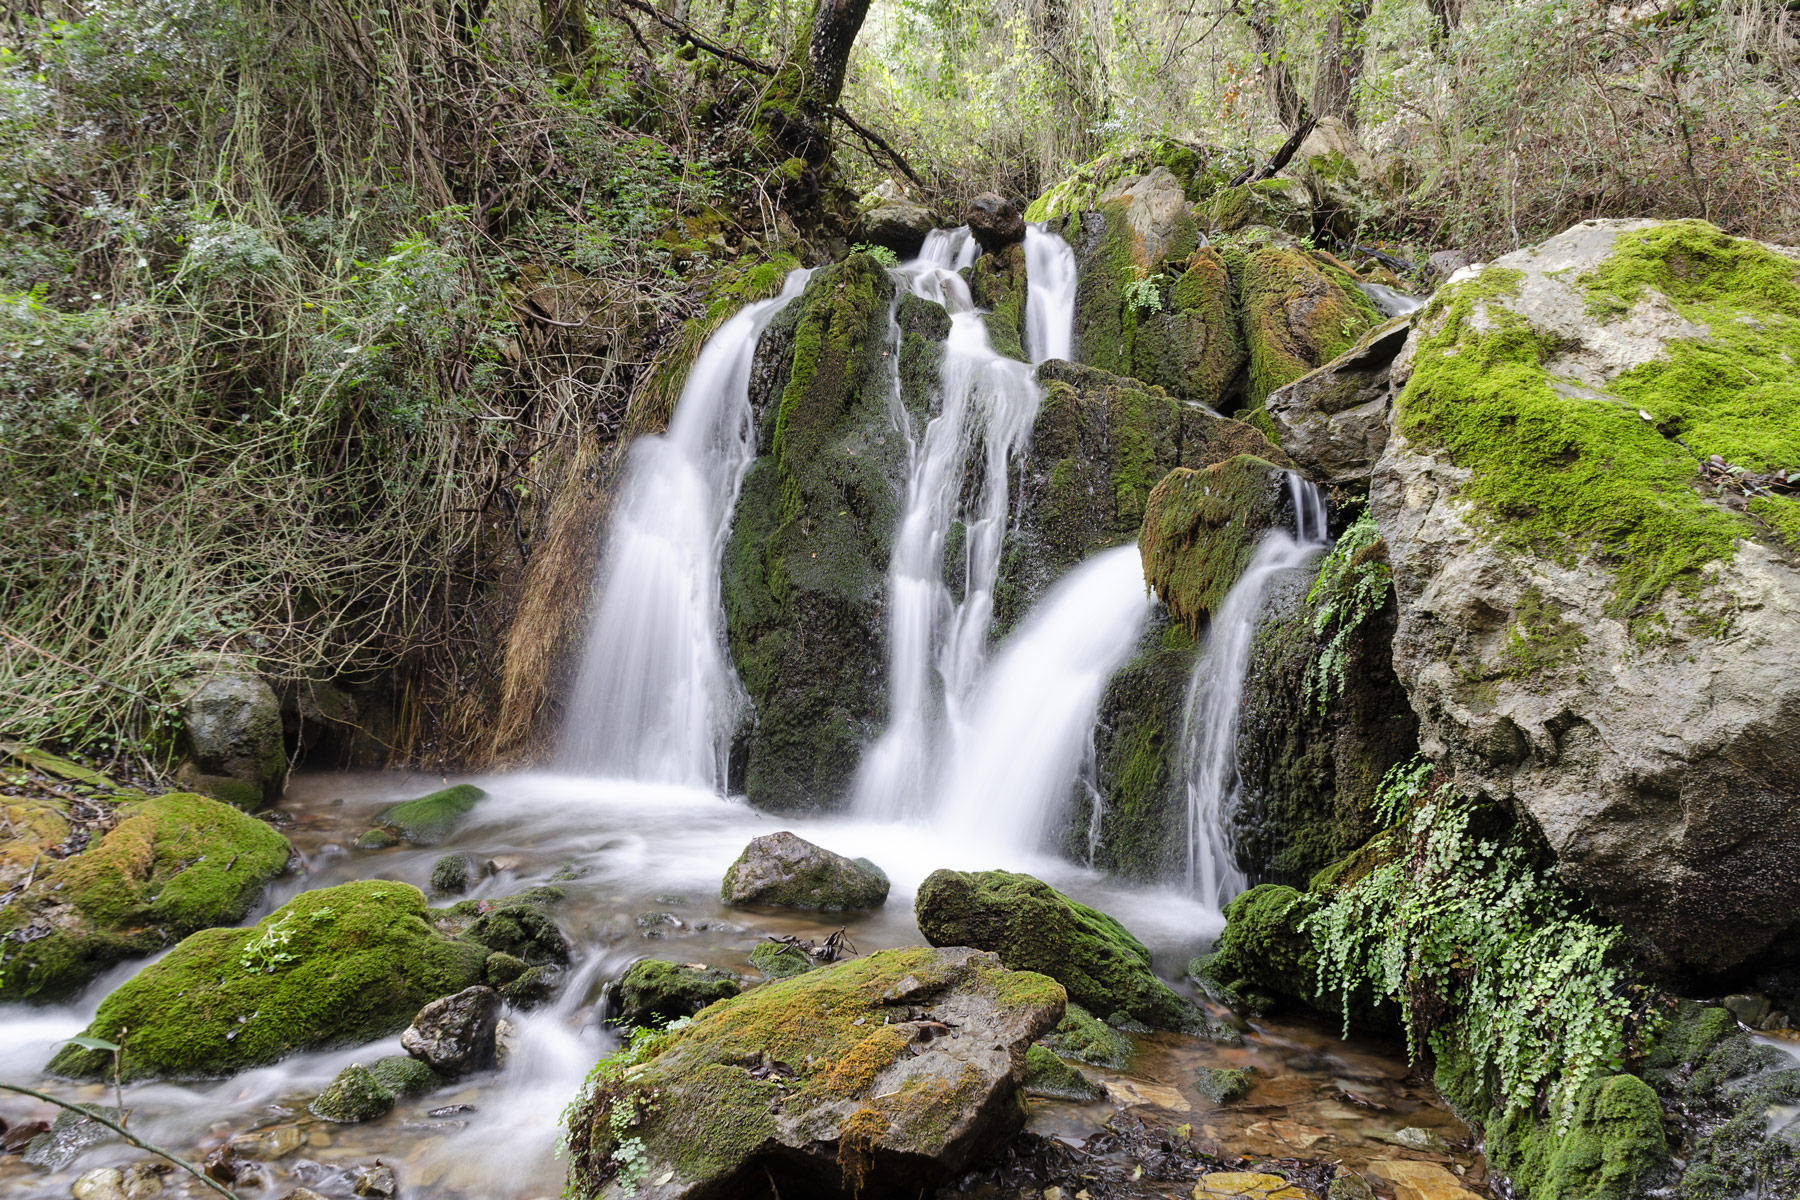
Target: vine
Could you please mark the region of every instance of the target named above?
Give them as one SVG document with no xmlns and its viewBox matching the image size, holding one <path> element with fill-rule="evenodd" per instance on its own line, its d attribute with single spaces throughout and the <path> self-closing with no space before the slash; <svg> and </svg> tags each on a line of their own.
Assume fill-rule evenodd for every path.
<svg viewBox="0 0 1800 1200">
<path fill-rule="evenodd" d="M 1314 610 L 1313 633 L 1322 640 L 1305 680 L 1305 702 L 1323 713 L 1329 700 L 1344 693 L 1352 637 L 1367 618 L 1380 610 L 1386 602 L 1392 574 L 1385 557 L 1385 546 L 1372 515 L 1367 510 L 1344 531 L 1325 559 L 1307 597 Z"/>
</svg>

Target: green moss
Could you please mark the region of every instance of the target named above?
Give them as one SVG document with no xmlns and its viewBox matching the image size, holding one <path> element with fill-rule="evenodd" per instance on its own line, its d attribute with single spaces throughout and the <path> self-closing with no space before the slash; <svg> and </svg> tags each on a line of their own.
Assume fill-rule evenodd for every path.
<svg viewBox="0 0 1800 1200">
<path fill-rule="evenodd" d="M 1486 1146 L 1488 1161 L 1507 1176 L 1519 1193 L 1544 1200 L 1632 1200 L 1644 1194 L 1644 1186 L 1660 1174 L 1668 1158 L 1661 1103 L 1651 1086 L 1633 1075 L 1619 1074 L 1590 1079 L 1577 1099 L 1574 1117 L 1566 1131 L 1558 1133 L 1554 1122 L 1525 1111 L 1516 1112 L 1496 1129 L 1489 1128 Z"/>
<path fill-rule="evenodd" d="M 213 1077 L 271 1063 L 299 1050 L 359 1044 L 397 1033 L 427 1003 L 480 981 L 487 949 L 448 937 L 431 927 L 422 893 L 407 885 L 374 880 L 303 893 L 250 929 L 210 929 L 191 935 L 165 957 L 137 973 L 102 1001 L 86 1035 L 125 1043 L 121 1070 L 125 1079 L 161 1076 L 184 1078 Z M 57 1075 L 97 1078 L 111 1069 L 110 1055 L 66 1046 L 47 1068 Z"/>
<path fill-rule="evenodd" d="M 1202 1026 L 1196 1010 L 1154 976 L 1148 950 L 1112 917 L 1072 900 L 1032 876 L 1001 871 L 961 872 L 937 870 L 923 882 L 916 896 L 915 913 L 921 932 L 933 945 L 974 947 L 995 952 L 1010 969 L 1046 974 L 1067 988 L 1069 998 L 1092 1011 L 1124 1014 L 1154 1028 L 1192 1030 Z"/>
<path fill-rule="evenodd" d="M 739 978 L 727 971 L 645 958 L 632 965 L 620 980 L 617 995 L 620 1011 L 618 1024 L 633 1026 L 668 1022 L 693 1015 L 712 1003 L 737 995 L 742 989 Z"/>
<path fill-rule="evenodd" d="M 383 1085 L 369 1069 L 359 1064 L 352 1064 L 337 1075 L 320 1095 L 311 1102 L 309 1109 L 315 1116 L 338 1123 L 359 1123 L 380 1117 L 392 1109 L 396 1100 L 395 1092 Z"/>
<path fill-rule="evenodd" d="M 1116 1070 L 1124 1070 L 1132 1058 L 1134 1046 L 1130 1038 L 1100 1021 L 1079 1005 L 1071 1002 L 1055 1030 L 1043 1039 L 1043 1043 L 1059 1055 L 1094 1065 Z"/>
<path fill-rule="evenodd" d="M 1514 622 L 1509 628 L 1497 664 L 1499 674 L 1513 678 L 1529 678 L 1543 675 L 1575 656 L 1588 639 L 1576 624 L 1565 619 L 1561 610 L 1545 598 L 1536 586 L 1528 586 L 1521 595 L 1513 611 Z"/>
<path fill-rule="evenodd" d="M 1030 361 L 1025 346 L 1026 305 L 1028 286 L 1023 243 L 1016 243 L 997 253 L 981 255 L 967 271 L 972 300 L 977 307 L 986 310 L 985 322 L 991 347 L 998 353 L 1022 361 Z"/>
<path fill-rule="evenodd" d="M 433 865 L 430 877 L 430 884 L 433 891 L 443 893 L 460 893 L 467 890 L 475 873 L 475 864 L 469 857 L 461 855 L 450 855 L 437 860 Z"/>
<path fill-rule="evenodd" d="M 1324 257 L 1298 250 L 1266 246 L 1245 256 L 1240 285 L 1243 328 L 1249 356 L 1248 399 L 1252 407 L 1260 406 L 1270 392 L 1323 365 L 1355 345 L 1364 333 L 1383 319 L 1349 274 Z"/>
<path fill-rule="evenodd" d="M 445 1081 L 433 1069 L 422 1062 L 407 1055 L 392 1055 L 378 1059 L 368 1070 L 378 1084 L 395 1095 L 409 1097 L 428 1093 L 443 1085 Z"/>
<path fill-rule="evenodd" d="M 1316 1007 L 1330 1008 L 1330 998 L 1320 996 L 1317 985 L 1317 956 L 1310 937 L 1300 931 L 1298 924 L 1318 906 L 1313 896 L 1282 885 L 1266 884 L 1254 887 L 1234 899 L 1226 908 L 1227 924 L 1215 951 L 1198 970 L 1197 977 L 1216 988 L 1227 1001 L 1255 1010 L 1269 1007 L 1271 995 L 1301 998 Z"/>
<path fill-rule="evenodd" d="M 380 824 L 396 833 L 404 840 L 419 846 L 435 845 L 446 839 L 460 822 L 487 793 L 480 788 L 470 784 L 459 784 L 386 809 L 376 818 Z"/>
<path fill-rule="evenodd" d="M 1752 499 L 1749 503 L 1749 511 L 1762 520 L 1771 532 L 1773 539 L 1792 553 L 1800 554 L 1800 500 L 1790 496 L 1769 496 Z"/>
<path fill-rule="evenodd" d="M 753 948 L 749 956 L 750 963 L 766 977 L 771 979 L 784 978 L 804 973 L 817 967 L 815 960 L 799 947 L 788 943 L 765 941 Z"/>
<path fill-rule="evenodd" d="M 1195 1086 L 1198 1091 L 1216 1105 L 1224 1106 L 1232 1104 L 1248 1095 L 1253 1085 L 1253 1077 L 1247 1069 L 1235 1068 L 1201 1067 L 1196 1070 Z"/>
<path fill-rule="evenodd" d="M 1427 308 L 1414 373 L 1396 405 L 1398 425 L 1410 440 L 1442 451 L 1474 474 L 1465 488 L 1489 535 L 1508 547 L 1565 562 L 1594 553 L 1615 575 L 1612 614 L 1631 617 L 1670 588 L 1695 591 L 1707 563 L 1731 558 L 1736 539 L 1761 532 L 1752 518 L 1711 502 L 1697 490 L 1696 459 L 1715 454 L 1746 470 L 1764 471 L 1800 462 L 1800 310 L 1795 298 L 1800 264 L 1692 221 L 1619 235 L 1614 252 L 1597 271 L 1579 281 L 1601 314 L 1618 313 L 1654 287 L 1683 316 L 1709 330 L 1706 338 L 1670 339 L 1659 357 L 1611 381 L 1605 394 L 1559 384 L 1543 368 L 1558 346 L 1507 305 L 1520 276 L 1494 268 L 1438 296 Z"/>
<path fill-rule="evenodd" d="M 1283 471 L 1268 460 L 1241 455 L 1200 470 L 1178 469 L 1167 474 L 1150 495 L 1139 542 L 1147 582 L 1175 618 L 1192 629 L 1217 609 L 1248 563 L 1263 533 L 1280 521 L 1285 492 Z"/>
<path fill-rule="evenodd" d="M 266 824 L 214 799 L 174 792 L 123 808 L 124 818 L 96 844 L 69 859 L 43 861 L 31 890 L 0 912 L 0 936 L 41 920 L 52 932 L 9 950 L 0 973 L 0 1000 L 47 1000 L 69 994 L 108 966 L 132 955 L 148 953 L 197 930 L 242 919 L 268 883 L 285 868 L 291 849 L 285 837 Z"/>
<path fill-rule="evenodd" d="M 1027 1048 L 1025 1090 L 1029 1095 L 1052 1099 L 1078 1101 L 1100 1099 L 1106 1092 L 1075 1068 L 1066 1063 L 1053 1052 L 1042 1045 L 1035 1044 Z"/>
</svg>

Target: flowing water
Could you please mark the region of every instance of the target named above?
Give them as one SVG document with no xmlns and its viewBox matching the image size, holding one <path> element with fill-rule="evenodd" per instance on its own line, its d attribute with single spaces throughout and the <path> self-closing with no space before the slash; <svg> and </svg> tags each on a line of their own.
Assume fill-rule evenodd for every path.
<svg viewBox="0 0 1800 1200">
<path fill-rule="evenodd" d="M 1229 833 L 1229 819 L 1241 788 L 1236 751 L 1239 718 L 1252 644 L 1268 586 L 1282 572 L 1304 566 L 1329 543 L 1323 497 L 1316 487 L 1290 474 L 1289 491 L 1296 522 L 1293 531 L 1273 530 L 1264 535 L 1242 575 L 1229 591 L 1210 625 L 1204 650 L 1196 662 L 1184 710 L 1183 744 L 1187 747 L 1188 887 L 1197 898 L 1221 908 L 1248 884 L 1236 863 Z"/>
<path fill-rule="evenodd" d="M 1072 248 L 1060 236 L 1047 232 L 1040 223 L 1027 226 L 1025 245 L 1028 279 L 1026 327 L 1026 348 L 1033 365 L 1054 359 L 1072 359 L 1074 297 L 1076 285 L 1076 263 Z"/>
<path fill-rule="evenodd" d="M 716 333 L 694 362 L 666 433 L 641 439 L 632 447 L 627 478 L 612 523 L 598 583 L 598 603 L 559 754 L 563 768 L 606 777 L 711 788 L 723 786 L 725 752 L 741 706 L 741 691 L 722 644 L 719 563 L 738 489 L 755 452 L 748 380 L 758 339 L 770 320 L 803 290 L 810 272 L 794 271 L 778 297 L 745 307 Z"/>
<path fill-rule="evenodd" d="M 855 785 L 854 806 L 862 815 L 890 818 L 916 816 L 929 812 L 934 763 L 963 736 L 966 712 L 984 667 L 1009 496 L 1010 466 L 1035 421 L 1041 393 L 1030 366 L 997 353 L 989 344 L 986 325 L 955 265 L 974 243 L 965 229 L 931 233 L 919 257 L 894 270 L 895 279 L 905 290 L 944 305 L 952 319 L 941 362 L 936 411 L 917 436 L 896 392 L 895 418 L 909 448 L 909 477 L 889 572 L 889 725 L 863 759 Z M 1073 260 L 1060 238 L 1040 230 L 1028 231 L 1028 263 L 1062 261 L 1052 242 L 1067 256 L 1066 271 L 1051 278 L 1028 277 L 1028 330 L 1037 329 L 1045 343 L 1066 346 L 1072 321 Z M 962 596 L 954 597 L 945 577 L 946 550 L 955 523 L 962 524 Z M 979 474 L 973 485 L 966 477 L 972 459 L 979 459 Z"/>
<path fill-rule="evenodd" d="M 1370 300 L 1385 316 L 1390 318 L 1409 314 L 1424 306 L 1425 301 L 1380 284 L 1375 283 L 1359 282 L 1358 286 Z"/>
</svg>

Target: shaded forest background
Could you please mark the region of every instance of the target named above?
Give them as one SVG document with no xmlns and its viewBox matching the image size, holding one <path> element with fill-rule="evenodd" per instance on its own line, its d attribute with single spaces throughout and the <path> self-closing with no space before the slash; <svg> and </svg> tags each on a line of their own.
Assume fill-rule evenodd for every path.
<svg viewBox="0 0 1800 1200">
<path fill-rule="evenodd" d="M 1448 247 L 1480 260 L 1595 216 L 1704 217 L 1733 232 L 1791 244 L 1800 221 L 1800 4 L 1770 0 L 1619 5 L 1545 0 L 823 0 L 853 40 L 841 86 L 795 118 L 793 81 L 823 21 L 816 5 L 752 0 L 89 0 L 9 0 L 0 39 L 0 735 L 65 749 L 143 777 L 173 761 L 182 680 L 229 662 L 281 683 L 290 719 L 356 729 L 334 752 L 347 761 L 474 765 L 529 757 L 555 722 L 559 672 L 581 634 L 600 524 L 630 437 L 662 428 L 697 342 L 787 265 L 828 260 L 854 244 L 859 196 L 905 190 L 953 224 L 971 196 L 992 189 L 1027 201 L 1095 157 L 1171 142 L 1252 167 L 1315 118 L 1341 120 L 1375 166 L 1357 197 L 1355 240 L 1413 263 Z"/>
</svg>

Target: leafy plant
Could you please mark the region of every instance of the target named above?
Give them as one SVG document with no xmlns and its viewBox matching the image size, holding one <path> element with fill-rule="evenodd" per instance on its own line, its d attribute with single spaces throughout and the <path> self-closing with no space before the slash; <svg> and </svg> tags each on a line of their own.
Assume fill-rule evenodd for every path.
<svg viewBox="0 0 1800 1200">
<path fill-rule="evenodd" d="M 287 949 L 296 930 L 289 926 L 294 914 L 290 914 L 271 924 L 256 938 L 246 944 L 240 955 L 240 964 L 245 971 L 251 973 L 271 973 L 296 960 L 298 956 Z M 315 920 L 322 914 L 313 913 Z"/>
<path fill-rule="evenodd" d="M 1305 700 L 1322 713 L 1331 699 L 1342 694 L 1347 684 L 1347 669 L 1352 639 L 1364 621 L 1385 605 L 1392 576 L 1384 554 L 1384 545 L 1372 515 L 1366 511 L 1344 531 L 1323 562 L 1308 595 L 1308 601 L 1314 608 L 1313 632 L 1319 643 L 1305 680 Z"/>
<path fill-rule="evenodd" d="M 1127 303 L 1131 308 L 1159 312 L 1163 310 L 1162 289 L 1168 281 L 1168 276 L 1162 272 L 1150 276 L 1127 281 L 1122 289 Z"/>
<path fill-rule="evenodd" d="M 865 243 L 858 243 L 851 246 L 851 252 L 866 254 L 885 267 L 891 268 L 898 266 L 900 261 L 898 255 L 888 247 Z"/>
</svg>

